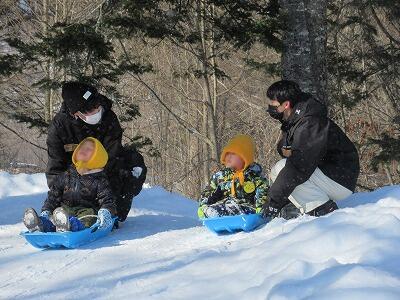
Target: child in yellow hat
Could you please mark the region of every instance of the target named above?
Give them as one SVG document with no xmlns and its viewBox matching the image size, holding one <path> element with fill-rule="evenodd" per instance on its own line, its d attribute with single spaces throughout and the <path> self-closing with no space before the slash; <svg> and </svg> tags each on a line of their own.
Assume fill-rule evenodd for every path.
<svg viewBox="0 0 400 300">
<path fill-rule="evenodd" d="M 213 174 L 209 184 L 201 195 L 198 212 L 199 218 L 205 218 L 226 216 L 242 214 L 250 214 L 259 212 L 264 204 L 267 200 L 268 185 L 267 181 L 262 172 L 261 166 L 254 162 L 255 150 L 255 145 L 254 141 L 250 136 L 240 134 L 231 139 L 224 148 L 221 155 L 221 162 L 225 168 Z"/>
<path fill-rule="evenodd" d="M 25 212 L 23 220 L 25 225 L 29 231 L 41 231 L 45 232 L 62 231 L 78 231 L 90 226 L 98 221 L 100 230 L 111 225 L 113 221 L 112 217 L 115 213 L 116 208 L 115 206 L 112 192 L 109 186 L 108 180 L 103 170 L 108 160 L 108 155 L 102 144 L 96 139 L 92 137 L 88 137 L 81 142 L 75 150 L 72 157 L 73 165 L 66 171 L 58 176 L 51 187 L 47 198 L 44 203 L 40 217 L 33 208 L 28 208 Z"/>
</svg>

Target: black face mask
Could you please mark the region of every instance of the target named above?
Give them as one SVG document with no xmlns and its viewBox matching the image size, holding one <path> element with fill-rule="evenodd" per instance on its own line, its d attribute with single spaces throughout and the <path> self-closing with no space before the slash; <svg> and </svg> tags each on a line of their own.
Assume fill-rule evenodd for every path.
<svg viewBox="0 0 400 300">
<path fill-rule="evenodd" d="M 277 109 L 278 107 L 270 105 L 268 105 L 268 107 L 267 111 L 270 116 L 274 119 L 281 121 L 283 120 L 283 112 L 279 112 Z"/>
</svg>

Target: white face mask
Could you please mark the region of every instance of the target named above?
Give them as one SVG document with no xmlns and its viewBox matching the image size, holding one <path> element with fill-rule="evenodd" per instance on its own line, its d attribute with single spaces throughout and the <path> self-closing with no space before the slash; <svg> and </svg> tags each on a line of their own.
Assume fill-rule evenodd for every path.
<svg viewBox="0 0 400 300">
<path fill-rule="evenodd" d="M 100 121 L 102 117 L 103 110 L 102 106 L 100 106 L 100 110 L 96 113 L 92 115 L 86 116 L 85 115 L 85 119 L 81 118 L 85 123 L 92 125 L 98 124 Z"/>
</svg>

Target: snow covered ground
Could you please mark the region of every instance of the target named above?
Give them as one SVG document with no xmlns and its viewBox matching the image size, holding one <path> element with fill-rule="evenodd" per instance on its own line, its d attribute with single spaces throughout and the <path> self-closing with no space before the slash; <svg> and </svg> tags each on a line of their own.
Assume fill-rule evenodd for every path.
<svg viewBox="0 0 400 300">
<path fill-rule="evenodd" d="M 305 216 L 288 222 L 278 218 L 257 231 L 224 236 L 217 236 L 209 232 L 196 219 L 196 203 L 176 194 L 172 194 L 159 187 L 145 189 L 135 200 L 128 219 L 120 229 L 103 239 L 76 250 L 38 250 L 29 245 L 19 234 L 24 228 L 21 219 L 22 211 L 29 206 L 39 209 L 45 196 L 46 187 L 44 175 L 22 175 L 12 176 L 0 172 L 0 299 L 230 299 L 400 299 L 400 186 L 386 187 L 372 193 L 357 194 L 339 204 L 341 209 L 328 216 L 317 218 Z"/>
</svg>

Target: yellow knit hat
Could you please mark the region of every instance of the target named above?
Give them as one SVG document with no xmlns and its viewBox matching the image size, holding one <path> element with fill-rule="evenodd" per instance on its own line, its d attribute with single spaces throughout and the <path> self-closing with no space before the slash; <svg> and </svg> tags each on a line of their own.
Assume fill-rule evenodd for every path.
<svg viewBox="0 0 400 300">
<path fill-rule="evenodd" d="M 76 168 L 79 169 L 87 169 L 91 170 L 94 169 L 98 169 L 105 168 L 103 167 L 107 164 L 108 158 L 108 154 L 101 142 L 95 138 L 91 137 L 88 137 L 83 140 L 80 143 L 74 151 L 72 157 L 72 161 Z M 82 144 L 86 142 L 87 141 L 92 141 L 95 145 L 95 149 L 93 154 L 89 161 L 85 162 L 81 161 L 77 161 L 76 156 L 78 151 Z"/>
<path fill-rule="evenodd" d="M 221 163 L 225 165 L 225 158 L 228 153 L 233 153 L 239 156 L 244 161 L 244 165 L 243 169 L 235 172 L 232 182 L 231 195 L 235 197 L 236 195 L 235 186 L 234 188 L 235 183 L 234 182 L 237 177 L 242 187 L 244 183 L 244 170 L 250 165 L 254 162 L 255 152 L 255 143 L 252 137 L 248 135 L 239 134 L 232 138 L 224 148 L 221 155 Z"/>
<path fill-rule="evenodd" d="M 225 158 L 227 153 L 233 153 L 239 156 L 243 160 L 245 164 L 243 170 L 244 170 L 250 165 L 254 162 L 255 150 L 255 145 L 254 141 L 252 137 L 248 135 L 239 134 L 232 138 L 228 143 L 223 149 L 221 156 L 221 163 L 225 165 Z"/>
</svg>

